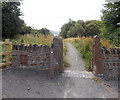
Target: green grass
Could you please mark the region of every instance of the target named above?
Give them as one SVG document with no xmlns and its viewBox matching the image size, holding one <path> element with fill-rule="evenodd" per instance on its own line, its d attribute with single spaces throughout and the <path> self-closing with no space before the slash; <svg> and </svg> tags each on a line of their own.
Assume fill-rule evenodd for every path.
<svg viewBox="0 0 120 100">
<path fill-rule="evenodd" d="M 78 39 L 80 40 L 76 40 L 72 41 L 72 44 L 76 47 L 78 51 L 81 55 L 85 62 L 85 66 L 86 70 L 91 71 L 91 66 L 92 58 L 91 60 L 92 56 L 92 47 L 91 49 L 92 45 L 92 40 L 90 39 Z"/>
</svg>

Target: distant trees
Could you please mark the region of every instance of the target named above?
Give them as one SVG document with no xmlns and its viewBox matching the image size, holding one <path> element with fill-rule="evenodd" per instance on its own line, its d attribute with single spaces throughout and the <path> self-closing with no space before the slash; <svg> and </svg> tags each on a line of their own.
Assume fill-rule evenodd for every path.
<svg viewBox="0 0 120 100">
<path fill-rule="evenodd" d="M 85 30 L 85 36 L 92 36 L 99 35 L 101 33 L 100 29 L 102 25 L 102 21 L 96 20 L 92 20 L 90 21 L 86 21 L 85 24 L 86 25 Z"/>
<path fill-rule="evenodd" d="M 52 34 L 49 32 L 51 31 L 46 28 L 42 28 L 38 30 L 39 29 L 33 29 L 33 28 L 29 26 L 24 25 L 23 24 L 22 29 L 20 33 L 21 35 L 26 34 L 38 34 L 47 35 Z"/>
<path fill-rule="evenodd" d="M 52 34 L 49 32 L 51 31 L 46 28 L 43 28 L 39 30 L 38 31 L 39 34 L 47 35 Z"/>
<path fill-rule="evenodd" d="M 26 34 L 30 34 L 31 33 L 33 29 L 29 26 L 23 25 L 21 29 L 20 35 L 21 33 L 21 35 Z"/>
<path fill-rule="evenodd" d="M 70 27 L 70 28 L 67 33 L 67 37 L 71 37 L 82 36 L 84 34 L 85 30 L 85 25 L 84 21 L 80 20 L 76 21 L 78 22 L 74 22 L 74 25 Z"/>
<path fill-rule="evenodd" d="M 60 36 L 62 36 L 64 38 L 74 37 L 81 36 L 93 36 L 99 34 L 100 34 L 100 29 L 102 22 L 97 20 L 92 20 L 84 22 L 83 20 L 74 21 L 70 20 L 69 21 L 69 22 L 63 25 L 61 28 Z"/>
<path fill-rule="evenodd" d="M 117 46 L 120 46 L 120 25 L 117 25 L 117 23 L 120 23 L 120 0 L 119 2 L 109 3 L 108 3 L 104 5 L 104 9 L 102 11 L 103 14 L 101 18 L 103 22 L 103 25 L 101 29 L 101 34 L 100 34 L 102 38 L 111 40 L 111 42 Z"/>
<path fill-rule="evenodd" d="M 64 38 L 65 38 L 69 37 L 67 35 L 67 33 L 70 29 L 70 28 L 74 26 L 76 22 L 70 19 L 69 18 L 69 22 L 65 24 L 61 27 L 61 31 L 59 35 Z"/>
</svg>

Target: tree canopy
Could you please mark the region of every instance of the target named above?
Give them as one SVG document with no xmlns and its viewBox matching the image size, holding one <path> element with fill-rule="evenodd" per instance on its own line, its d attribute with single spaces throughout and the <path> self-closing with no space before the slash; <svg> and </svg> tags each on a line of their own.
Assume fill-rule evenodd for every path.
<svg viewBox="0 0 120 100">
<path fill-rule="evenodd" d="M 120 46 L 120 25 L 116 24 L 119 23 L 120 23 L 120 0 L 119 2 L 109 3 L 108 3 L 104 5 L 104 9 L 102 10 L 103 16 L 101 18 L 103 22 L 103 27 L 101 29 L 101 36 L 102 38 L 111 40 L 111 42 L 117 46 Z"/>
<path fill-rule="evenodd" d="M 24 23 L 24 21 L 19 18 L 22 14 L 21 13 L 19 8 L 20 4 L 20 2 L 2 2 L 2 36 L 6 38 L 13 38 L 16 34 L 20 33 L 22 27 Z"/>
<path fill-rule="evenodd" d="M 60 36 L 64 38 L 74 37 L 81 36 L 93 36 L 99 34 L 100 34 L 100 29 L 102 22 L 98 20 L 92 20 L 84 22 L 83 20 L 73 21 L 74 20 L 69 20 L 68 23 L 64 24 L 61 28 Z"/>
<path fill-rule="evenodd" d="M 37 33 L 41 34 L 46 35 L 50 34 L 50 30 L 46 29 L 48 28 L 43 28 L 37 31 L 39 32 Z"/>
</svg>

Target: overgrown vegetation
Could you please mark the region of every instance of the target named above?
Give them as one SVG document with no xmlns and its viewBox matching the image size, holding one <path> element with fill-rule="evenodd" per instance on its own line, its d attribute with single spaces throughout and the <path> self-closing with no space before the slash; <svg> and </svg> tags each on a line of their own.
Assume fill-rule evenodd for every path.
<svg viewBox="0 0 120 100">
<path fill-rule="evenodd" d="M 69 66 L 68 60 L 66 54 L 67 56 L 67 48 L 65 40 L 63 40 L 63 58 L 64 56 L 63 63 L 64 61 L 63 65 L 64 63 L 64 68 L 66 67 L 70 67 Z"/>
<path fill-rule="evenodd" d="M 80 37 L 76 38 L 70 38 L 65 40 L 69 42 L 70 42 L 75 46 L 82 57 L 83 58 L 85 62 L 85 66 L 86 70 L 91 71 L 92 57 L 92 48 L 93 38 L 89 37 L 85 38 L 86 37 Z M 101 40 L 101 47 L 104 47 L 102 46 L 107 47 L 115 47 L 112 45 L 108 43 L 110 42 L 102 40 Z"/>
<path fill-rule="evenodd" d="M 12 43 L 15 44 L 26 44 L 27 45 L 32 44 L 36 44 L 41 45 L 39 44 L 44 45 L 49 45 L 50 46 L 52 42 L 53 38 L 53 35 L 46 35 L 48 36 L 37 34 L 26 34 L 24 35 L 19 35 L 14 39 L 12 39 Z"/>
<path fill-rule="evenodd" d="M 101 31 L 101 36 L 103 39 L 112 40 L 110 42 L 117 46 L 120 46 L 120 24 L 119 26 L 120 20 L 120 1 L 118 2 L 116 2 L 104 4 L 104 9 L 102 10 L 103 16 L 101 18 L 103 22 L 103 25 Z"/>
</svg>

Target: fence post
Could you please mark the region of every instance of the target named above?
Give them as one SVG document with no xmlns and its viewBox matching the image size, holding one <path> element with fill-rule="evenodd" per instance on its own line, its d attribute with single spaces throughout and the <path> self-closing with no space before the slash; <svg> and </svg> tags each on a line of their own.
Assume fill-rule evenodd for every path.
<svg viewBox="0 0 120 100">
<path fill-rule="evenodd" d="M 9 41 L 10 43 L 9 39 L 5 39 L 5 44 L 6 42 L 5 48 L 5 52 L 8 54 L 5 55 L 6 61 L 6 66 L 9 67 L 10 65 L 10 46 Z"/>
<path fill-rule="evenodd" d="M 98 36 L 94 36 L 93 41 L 93 45 L 92 58 L 92 65 L 93 73 L 97 75 L 102 74 L 103 74 L 104 69 L 103 64 L 103 57 L 101 47 L 100 41 L 100 37 Z"/>
</svg>

